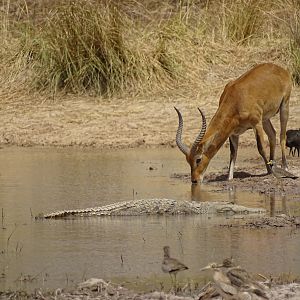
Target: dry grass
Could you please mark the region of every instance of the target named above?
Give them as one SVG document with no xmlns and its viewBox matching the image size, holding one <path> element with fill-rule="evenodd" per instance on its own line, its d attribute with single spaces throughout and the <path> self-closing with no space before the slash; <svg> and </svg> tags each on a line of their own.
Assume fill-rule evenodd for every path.
<svg viewBox="0 0 300 300">
<path fill-rule="evenodd" d="M 293 75 L 295 81 L 299 86 L 300 82 L 300 3 L 299 1 L 297 6 L 296 4 L 296 9 L 292 15 L 290 19 L 290 28 L 292 39 L 291 37 L 290 44 L 290 52 L 292 57 L 292 61 Z"/>
<path fill-rule="evenodd" d="M 298 1 L 294 0 L 269 1 L 251 0 L 226 1 L 222 0 L 192 1 L 125 0 L 121 1 L 80 0 L 76 1 L 50 1 L 24 0 L 4 0 L 1 9 L 1 34 L 3 42 L 0 48 L 0 94 L 13 95 L 17 98 L 21 95 L 44 91 L 49 94 L 65 91 L 78 94 L 85 93 L 110 96 L 151 92 L 160 92 L 173 89 L 180 90 L 210 89 L 220 85 L 253 64 L 265 61 L 273 61 L 291 69 L 296 83 L 300 82 L 300 18 Z"/>
</svg>

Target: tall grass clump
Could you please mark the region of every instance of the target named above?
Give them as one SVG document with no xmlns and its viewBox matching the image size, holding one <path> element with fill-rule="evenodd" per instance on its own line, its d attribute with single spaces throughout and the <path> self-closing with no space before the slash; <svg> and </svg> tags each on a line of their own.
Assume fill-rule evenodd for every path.
<svg viewBox="0 0 300 300">
<path fill-rule="evenodd" d="M 300 2 L 298 5 L 298 10 L 295 10 L 294 14 L 293 15 L 290 19 L 290 30 L 291 34 L 290 45 L 291 58 L 292 72 L 293 78 L 296 84 L 300 85 L 300 10 L 299 12 L 300 6 Z"/>
<path fill-rule="evenodd" d="M 109 93 L 114 90 L 123 86 L 126 79 L 126 74 L 130 60 L 130 53 L 126 46 L 123 35 L 126 19 L 122 18 L 117 8 L 106 5 L 94 6 L 89 1 L 75 1 L 57 8 L 42 27 L 40 33 L 37 37 L 36 44 L 36 80 L 39 86 L 50 88 L 50 90 L 55 91 L 62 88 L 76 92 L 88 89 L 94 89 L 101 93 Z"/>
<path fill-rule="evenodd" d="M 221 18 L 222 18 L 223 36 L 228 39 L 234 42 L 244 43 L 249 42 L 249 40 L 260 35 L 262 31 L 262 27 L 264 19 L 261 10 L 262 1 L 252 0 L 239 0 L 235 1 L 222 1 L 223 11 Z"/>
<path fill-rule="evenodd" d="M 161 81 L 165 78 L 171 78 L 175 77 L 174 60 L 169 52 L 167 39 L 160 35 L 158 30 L 147 34 L 137 30 L 135 23 L 115 5 L 111 2 L 97 4 L 87 1 L 75 1 L 57 8 L 42 27 L 37 37 L 34 51 L 35 55 L 36 82 L 40 88 L 49 88 L 53 91 L 64 89 L 74 92 L 82 92 L 88 90 L 92 90 L 98 93 L 108 95 L 129 89 L 133 86 L 144 83 L 148 80 Z"/>
<path fill-rule="evenodd" d="M 139 93 L 185 88 L 189 90 L 200 87 L 217 86 L 236 76 L 235 71 L 265 61 L 271 61 L 286 64 L 293 69 L 295 81 L 300 83 L 300 21 L 298 0 L 279 0 L 274 2 L 259 0 L 185 0 L 181 1 L 137 0 L 22 0 L 18 1 L 3 0 L 4 5 L 0 6 L 2 44 L 0 42 L 0 92 L 19 88 L 38 91 L 43 90 L 54 94 L 60 91 L 118 96 L 123 92 L 135 95 Z M 291 32 L 291 39 L 287 32 Z"/>
<path fill-rule="evenodd" d="M 2 99 L 6 99 L 14 97 L 16 92 L 18 97 L 24 95 L 24 91 L 27 87 L 31 75 L 28 75 L 29 71 L 27 57 L 27 50 L 24 54 L 24 46 L 29 43 L 31 43 L 31 38 L 28 39 L 28 28 L 30 27 L 26 18 L 27 14 L 26 6 L 25 4 L 22 11 L 24 18 L 21 23 L 18 18 L 13 18 L 11 15 L 12 6 L 11 1 L 7 0 L 2 2 L 2 6 L 0 12 L 0 35 L 1 39 L 0 46 L 0 95 L 3 96 Z M 15 11 L 20 6 L 16 5 L 12 7 Z"/>
</svg>

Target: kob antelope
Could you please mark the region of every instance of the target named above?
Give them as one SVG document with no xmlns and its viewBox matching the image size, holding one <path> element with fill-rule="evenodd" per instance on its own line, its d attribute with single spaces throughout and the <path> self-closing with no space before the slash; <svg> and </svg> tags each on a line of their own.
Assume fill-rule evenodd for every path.
<svg viewBox="0 0 300 300">
<path fill-rule="evenodd" d="M 234 167 L 237 155 L 239 135 L 252 128 L 255 134 L 258 150 L 264 161 L 268 173 L 272 172 L 267 158 L 263 130 L 267 135 L 270 146 L 270 160 L 274 160 L 276 141 L 276 132 L 269 119 L 279 112 L 280 116 L 280 141 L 282 157 L 282 167 L 287 170 L 287 164 L 285 151 L 286 137 L 286 130 L 289 112 L 289 101 L 292 85 L 291 76 L 286 70 L 272 63 L 264 63 L 256 66 L 235 80 L 228 83 L 225 88 L 219 100 L 219 106 L 206 130 L 206 120 L 202 111 L 198 108 L 202 117 L 202 128 L 190 149 L 181 139 L 183 126 L 183 120 L 181 114 L 176 107 L 179 119 L 179 123 L 176 136 L 176 142 L 179 149 L 184 153 L 191 168 L 191 180 L 193 184 L 203 180 L 204 173 L 210 161 L 228 138 L 230 142 L 230 159 L 228 180 L 233 178 Z"/>
</svg>

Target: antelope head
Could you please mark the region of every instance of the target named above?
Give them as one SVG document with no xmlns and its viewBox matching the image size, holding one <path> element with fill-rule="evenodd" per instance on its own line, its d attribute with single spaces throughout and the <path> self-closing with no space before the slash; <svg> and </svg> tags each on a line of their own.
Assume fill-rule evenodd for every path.
<svg viewBox="0 0 300 300">
<path fill-rule="evenodd" d="M 179 123 L 176 135 L 176 143 L 181 152 L 186 155 L 186 159 L 189 164 L 191 168 L 191 180 L 193 184 L 197 184 L 200 178 L 200 183 L 203 179 L 203 174 L 205 171 L 208 164 L 208 158 L 203 155 L 203 146 L 201 143 L 205 134 L 206 130 L 206 119 L 204 113 L 198 108 L 199 112 L 201 113 L 202 119 L 202 127 L 199 133 L 194 142 L 190 148 L 182 142 L 181 135 L 182 137 L 183 123 L 183 119 L 181 114 L 179 110 L 175 107 L 174 107 L 178 115 Z"/>
</svg>

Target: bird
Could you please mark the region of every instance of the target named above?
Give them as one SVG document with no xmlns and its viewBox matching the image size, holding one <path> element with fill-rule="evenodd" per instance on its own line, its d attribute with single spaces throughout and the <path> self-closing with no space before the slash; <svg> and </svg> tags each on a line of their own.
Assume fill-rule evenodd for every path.
<svg viewBox="0 0 300 300">
<path fill-rule="evenodd" d="M 214 280 L 217 292 L 220 294 L 223 299 L 228 300 L 226 299 L 231 299 L 238 294 L 238 289 L 232 285 L 230 280 L 228 276 L 222 271 L 222 265 L 220 264 L 215 263 L 211 263 L 205 267 L 200 270 L 203 271 L 211 269 L 214 271 L 213 277 L 213 281 Z"/>
<path fill-rule="evenodd" d="M 265 299 L 269 299 L 265 291 L 266 287 L 262 284 L 254 280 L 248 272 L 244 269 L 239 266 L 234 266 L 232 257 L 231 259 L 225 259 L 222 264 L 222 268 L 223 268 L 225 273 L 229 279 L 232 285 L 238 288 L 243 292 L 249 292 L 258 296 Z"/>
<path fill-rule="evenodd" d="M 299 177 L 287 171 L 282 168 L 278 167 L 275 160 L 270 160 L 267 164 L 271 166 L 272 172 L 274 176 L 278 179 L 283 178 L 289 178 L 296 179 Z"/>
<path fill-rule="evenodd" d="M 187 266 L 175 258 L 170 257 L 170 248 L 169 246 L 165 246 L 163 247 L 164 257 L 162 263 L 162 271 L 165 273 L 169 273 L 170 276 L 173 284 L 175 285 L 175 290 L 176 288 L 176 276 L 178 272 L 185 270 L 189 269 L 188 268 Z M 172 274 L 174 277 L 174 282 L 172 276 Z"/>
<path fill-rule="evenodd" d="M 212 269 L 214 270 L 213 280 L 214 280 L 218 293 L 225 299 L 245 300 L 248 299 L 269 299 L 265 291 L 264 292 L 265 286 L 253 280 L 247 271 L 239 266 L 234 266 L 232 259 L 225 259 L 222 264 L 212 263 L 205 267 L 200 270 L 202 271 Z"/>
</svg>

